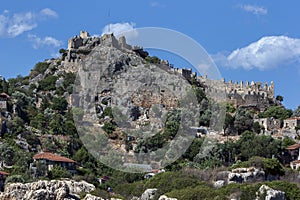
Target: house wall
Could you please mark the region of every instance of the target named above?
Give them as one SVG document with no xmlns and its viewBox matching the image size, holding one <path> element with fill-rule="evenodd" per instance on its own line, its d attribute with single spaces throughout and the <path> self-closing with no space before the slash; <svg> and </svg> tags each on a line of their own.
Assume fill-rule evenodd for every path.
<svg viewBox="0 0 300 200">
<path fill-rule="evenodd" d="M 284 128 L 295 129 L 296 126 L 300 126 L 300 119 L 287 119 L 285 120 L 284 121 Z"/>
<path fill-rule="evenodd" d="M 296 160 L 300 160 L 299 149 L 294 149 L 296 150 L 289 150 L 289 154 L 290 154 L 293 161 Z"/>
<path fill-rule="evenodd" d="M 0 108 L 3 109 L 7 109 L 7 101 L 5 100 L 0 100 Z"/>
<path fill-rule="evenodd" d="M 296 170 L 300 167 L 300 163 L 295 163 L 291 162 L 290 165 L 291 168 Z"/>
<path fill-rule="evenodd" d="M 280 127 L 281 121 L 279 119 L 267 118 L 263 118 L 259 119 L 254 119 L 254 122 L 257 122 L 267 130 L 279 129 Z"/>
</svg>

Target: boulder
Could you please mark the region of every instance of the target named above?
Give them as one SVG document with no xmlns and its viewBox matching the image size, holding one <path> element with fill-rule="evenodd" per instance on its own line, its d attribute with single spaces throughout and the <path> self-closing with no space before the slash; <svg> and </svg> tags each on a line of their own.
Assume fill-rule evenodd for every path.
<svg viewBox="0 0 300 200">
<path fill-rule="evenodd" d="M 265 200 L 286 200 L 285 192 L 279 190 L 275 190 L 269 187 L 270 186 L 262 185 L 259 189 L 257 193 L 256 192 L 257 196 L 256 200 L 258 200 L 262 199 L 263 196 Z"/>
<path fill-rule="evenodd" d="M 175 198 L 171 198 L 164 195 L 163 195 L 161 196 L 160 196 L 158 200 L 178 200 Z"/>
<path fill-rule="evenodd" d="M 220 188 L 224 186 L 225 185 L 225 181 L 223 180 L 218 180 L 213 183 L 215 189 L 216 188 Z"/>
<path fill-rule="evenodd" d="M 250 182 L 263 181 L 265 178 L 265 172 L 256 168 L 251 167 L 249 168 L 239 168 L 232 170 L 233 171 L 228 174 L 228 183 L 237 183 Z"/>
<path fill-rule="evenodd" d="M 155 188 L 153 189 L 148 189 L 142 194 L 141 199 L 142 200 L 147 200 L 154 199 L 155 193 L 156 195 L 157 189 Z"/>
<path fill-rule="evenodd" d="M 83 193 L 88 193 L 95 190 L 95 186 L 84 181 L 77 182 L 73 180 L 55 180 L 47 181 L 41 180 L 36 182 L 30 183 L 11 183 L 6 185 L 3 193 L 0 193 L 0 199 L 19 200 L 19 199 L 26 200 L 49 200 L 47 199 L 56 200 L 63 200 L 67 199 L 71 200 L 72 199 L 76 200 L 80 198 L 78 194 Z"/>
<path fill-rule="evenodd" d="M 89 194 L 87 194 L 84 198 L 83 200 L 104 200 L 100 197 L 99 197 Z"/>
</svg>

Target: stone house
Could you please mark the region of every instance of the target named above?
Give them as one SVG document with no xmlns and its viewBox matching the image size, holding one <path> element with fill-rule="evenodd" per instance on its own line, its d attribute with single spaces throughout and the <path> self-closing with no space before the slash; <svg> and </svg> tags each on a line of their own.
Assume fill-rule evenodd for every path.
<svg viewBox="0 0 300 200">
<path fill-rule="evenodd" d="M 297 170 L 300 166 L 300 160 L 296 160 L 291 162 L 290 163 L 290 167 L 295 170 Z"/>
<path fill-rule="evenodd" d="M 300 117 L 293 117 L 291 118 L 285 119 L 284 122 L 284 128 L 289 129 L 295 129 L 296 126 L 300 126 Z"/>
<path fill-rule="evenodd" d="M 10 96 L 5 93 L 1 93 L 0 96 L 0 109 L 6 110 L 7 108 L 7 102 L 9 98 L 9 97 Z"/>
<path fill-rule="evenodd" d="M 298 169 L 298 168 L 300 165 L 300 144 L 298 144 L 300 143 L 296 144 L 286 147 L 286 148 L 288 155 L 289 155 L 287 160 L 286 161 L 290 163 L 290 167 L 293 169 Z"/>
<path fill-rule="evenodd" d="M 263 128 L 264 126 L 264 129 L 270 131 L 275 129 L 276 130 L 280 129 L 281 122 L 280 119 L 276 119 L 272 117 L 273 118 L 266 118 L 254 119 L 254 122 L 258 122 Z"/>
<path fill-rule="evenodd" d="M 34 163 L 38 162 L 36 161 L 41 161 L 42 163 L 46 165 L 47 170 L 50 171 L 52 170 L 54 166 L 60 166 L 64 168 L 70 172 L 70 173 L 75 174 L 76 172 L 76 161 L 73 160 L 59 155 L 47 152 L 41 152 L 43 153 L 35 154 L 33 157 Z"/>
<path fill-rule="evenodd" d="M 286 149 L 291 157 L 292 160 L 300 160 L 299 149 L 300 151 L 300 144 L 296 144 L 286 147 Z"/>
</svg>

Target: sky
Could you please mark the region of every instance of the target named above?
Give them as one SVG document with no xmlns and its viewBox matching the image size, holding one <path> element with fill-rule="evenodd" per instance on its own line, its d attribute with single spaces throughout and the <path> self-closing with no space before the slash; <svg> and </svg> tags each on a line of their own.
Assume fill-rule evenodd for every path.
<svg viewBox="0 0 300 200">
<path fill-rule="evenodd" d="M 186 1 L 170 0 L 166 1 L 144 0 L 119 1 L 113 0 L 109 1 L 89 0 L 84 1 L 32 0 L 0 0 L 0 74 L 8 79 L 20 75 L 27 76 L 36 62 L 58 56 L 59 48 L 67 48 L 67 42 L 69 38 L 79 34 L 80 30 L 86 30 L 92 35 L 100 35 L 108 29 L 107 24 L 111 24 L 110 30 L 116 32 L 145 27 L 163 27 L 181 32 L 192 38 L 200 44 L 214 60 L 225 80 L 268 82 L 275 81 L 275 95 L 280 95 L 284 97 L 283 104 L 290 109 L 295 109 L 300 103 L 300 30 L 299 26 L 300 12 L 300 1 L 296 0 L 284 1 L 254 0 L 249 1 L 235 0 L 206 0 L 200 1 L 196 0 Z M 169 61 L 179 68 L 181 63 L 170 57 Z"/>
</svg>

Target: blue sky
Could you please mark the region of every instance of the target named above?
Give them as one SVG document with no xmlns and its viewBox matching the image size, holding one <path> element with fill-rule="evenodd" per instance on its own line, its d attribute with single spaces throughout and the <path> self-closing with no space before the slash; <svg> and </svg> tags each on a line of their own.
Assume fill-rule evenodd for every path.
<svg viewBox="0 0 300 200">
<path fill-rule="evenodd" d="M 296 0 L 285 1 L 254 0 L 250 1 L 228 0 L 192 1 L 153 1 L 149 0 L 109 1 L 89 0 L 85 1 L 31 0 L 18 1 L 14 0 L 0 0 L 0 74 L 7 78 L 14 77 L 19 74 L 27 75 L 36 62 L 55 56 L 60 48 L 66 48 L 68 39 L 83 30 L 89 31 L 91 35 L 100 35 L 107 24 L 112 23 L 115 31 L 137 27 L 162 27 L 172 29 L 183 33 L 193 38 L 202 45 L 215 61 L 225 79 L 237 81 L 242 80 L 266 82 L 275 81 L 275 94 L 284 96 L 284 105 L 294 110 L 300 103 L 300 95 L 298 86 L 300 85 L 300 30 L 299 26 L 300 12 L 300 1 Z"/>
</svg>

